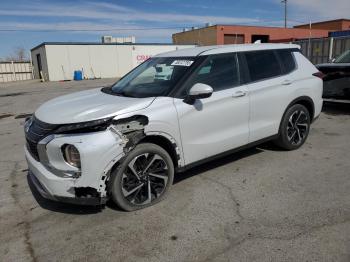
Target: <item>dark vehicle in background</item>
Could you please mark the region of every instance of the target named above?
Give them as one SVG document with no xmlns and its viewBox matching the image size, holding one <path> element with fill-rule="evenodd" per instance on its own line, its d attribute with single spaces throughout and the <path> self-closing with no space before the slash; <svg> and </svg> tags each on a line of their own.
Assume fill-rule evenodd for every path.
<svg viewBox="0 0 350 262">
<path fill-rule="evenodd" d="M 315 66 L 324 74 L 324 79 L 323 77 L 324 82 L 323 97 L 325 101 L 334 101 L 345 102 L 350 103 L 350 50 L 347 50 L 337 58 L 332 61 L 332 63 L 319 64 Z"/>
</svg>

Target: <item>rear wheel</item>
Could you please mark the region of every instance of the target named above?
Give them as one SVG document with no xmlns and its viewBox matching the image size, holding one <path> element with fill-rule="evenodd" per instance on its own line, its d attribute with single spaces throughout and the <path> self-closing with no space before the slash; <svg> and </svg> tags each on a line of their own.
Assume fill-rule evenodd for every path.
<svg viewBox="0 0 350 262">
<path fill-rule="evenodd" d="M 298 148 L 302 146 L 306 140 L 309 133 L 310 125 L 310 114 L 306 107 L 299 104 L 295 104 L 288 109 L 285 114 L 283 118 L 280 126 L 279 135 L 278 139 L 276 140 L 276 144 L 284 149 L 289 150 L 293 150 Z"/>
<path fill-rule="evenodd" d="M 127 156 L 117 169 L 114 170 L 111 175 L 110 186 L 110 191 L 113 201 L 121 208 L 127 211 L 131 211 L 147 207 L 157 203 L 165 197 L 173 181 L 174 173 L 174 168 L 172 160 L 168 153 L 162 148 L 157 145 L 149 143 L 144 143 L 136 146 Z"/>
</svg>

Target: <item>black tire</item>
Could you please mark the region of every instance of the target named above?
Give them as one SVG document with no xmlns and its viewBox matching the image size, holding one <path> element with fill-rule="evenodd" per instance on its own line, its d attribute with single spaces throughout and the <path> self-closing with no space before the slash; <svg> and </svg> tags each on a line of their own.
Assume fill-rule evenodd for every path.
<svg viewBox="0 0 350 262">
<path fill-rule="evenodd" d="M 156 204 L 165 198 L 173 182 L 174 174 L 174 166 L 171 158 L 167 152 L 164 149 L 157 145 L 149 143 L 141 143 L 134 148 L 111 174 L 111 177 L 109 183 L 109 192 L 113 201 L 122 209 L 126 211 L 132 211 L 144 208 Z"/>
<path fill-rule="evenodd" d="M 286 111 L 281 122 L 279 132 L 279 136 L 275 142 L 278 146 L 286 150 L 293 150 L 297 149 L 302 146 L 305 142 L 308 136 L 311 122 L 310 118 L 310 114 L 307 108 L 300 104 L 296 104 L 288 108 Z"/>
</svg>

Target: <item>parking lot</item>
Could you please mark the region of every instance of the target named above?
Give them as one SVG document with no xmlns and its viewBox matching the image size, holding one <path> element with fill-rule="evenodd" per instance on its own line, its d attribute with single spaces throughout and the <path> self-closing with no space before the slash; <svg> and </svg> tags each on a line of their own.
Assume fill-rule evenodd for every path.
<svg viewBox="0 0 350 262">
<path fill-rule="evenodd" d="M 24 118 L 46 100 L 64 94 L 112 83 L 114 79 L 102 80 L 88 80 L 76 82 L 60 82 L 42 83 L 35 81 L 0 85 L 0 261 L 117 261 L 350 261 L 350 105 L 326 104 L 320 117 L 313 125 L 306 143 L 301 149 L 291 152 L 281 151 L 269 143 L 203 165 L 176 176 L 175 182 L 167 199 L 153 207 L 129 213 L 120 211 L 110 202 L 105 208 L 84 207 L 52 202 L 42 198 L 28 186 L 26 164 L 23 151 L 24 141 L 23 126 Z"/>
</svg>

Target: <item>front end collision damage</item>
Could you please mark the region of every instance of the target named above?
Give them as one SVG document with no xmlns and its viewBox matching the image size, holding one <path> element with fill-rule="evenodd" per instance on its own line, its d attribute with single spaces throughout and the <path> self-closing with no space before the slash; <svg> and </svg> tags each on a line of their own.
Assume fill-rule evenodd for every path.
<svg viewBox="0 0 350 262">
<path fill-rule="evenodd" d="M 173 160 L 175 167 L 179 167 L 183 166 L 180 149 L 177 145 L 176 140 L 170 135 L 164 132 L 154 131 L 147 129 L 149 121 L 148 117 L 143 115 L 135 115 L 128 117 L 114 120 L 109 128 L 122 139 L 123 143 L 119 145 L 123 146 L 123 153 L 113 160 L 105 169 L 104 173 L 107 179 L 104 182 L 106 189 L 110 173 L 112 169 L 122 162 L 129 152 L 135 148 L 135 146 L 141 142 L 149 142 L 157 144 L 165 149 L 169 153 Z M 106 192 L 108 194 L 107 189 Z"/>
<path fill-rule="evenodd" d="M 40 164 L 56 178 L 50 180 L 42 175 L 36 175 L 34 183 L 43 196 L 50 199 L 55 200 L 79 204 L 94 205 L 105 204 L 108 199 L 108 182 L 110 173 L 138 143 L 149 138 L 153 138 L 167 139 L 172 147 L 174 163 L 177 166 L 181 166 L 181 155 L 174 139 L 169 135 L 164 133 L 148 131 L 145 129 L 149 122 L 148 117 L 141 115 L 134 115 L 129 117 L 112 120 L 106 130 L 92 133 L 88 132 L 84 132 L 52 135 L 41 141 L 38 146 L 40 159 Z M 72 144 L 79 150 L 81 158 L 81 170 L 73 167 L 66 163 L 60 149 L 64 144 Z M 55 192 L 50 192 L 50 186 L 55 186 Z M 45 194 L 41 192 L 44 190 Z"/>
</svg>

